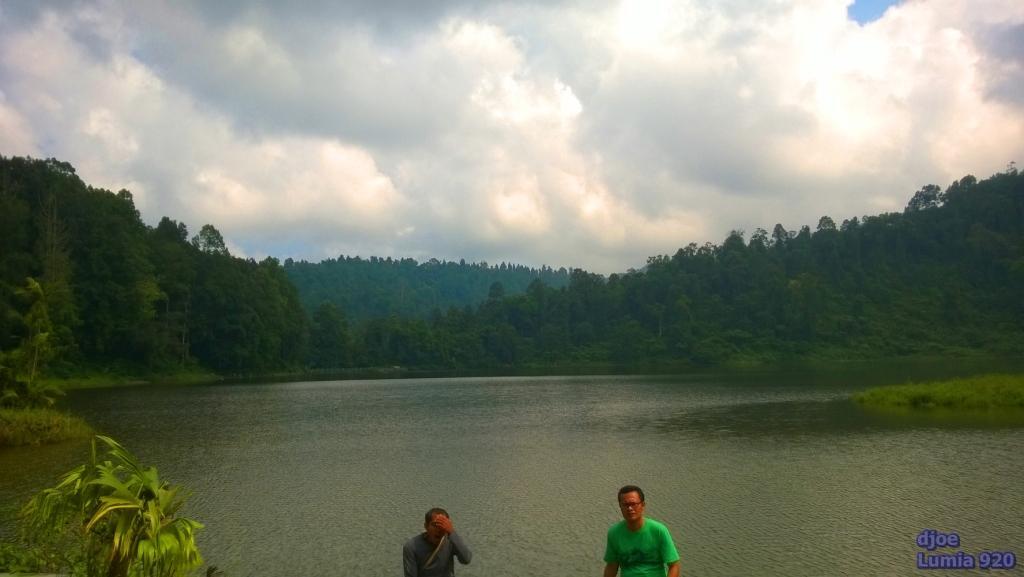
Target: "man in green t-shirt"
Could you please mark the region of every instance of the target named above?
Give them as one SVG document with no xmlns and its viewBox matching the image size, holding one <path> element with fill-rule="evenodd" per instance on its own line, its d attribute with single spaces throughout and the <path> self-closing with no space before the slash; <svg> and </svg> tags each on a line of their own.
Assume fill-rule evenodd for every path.
<svg viewBox="0 0 1024 577">
<path fill-rule="evenodd" d="M 643 491 L 635 485 L 628 485 L 621 488 L 618 493 L 618 502 L 624 520 L 613 525 L 608 531 L 606 548 L 604 558 L 605 564 L 604 577 L 615 577 L 621 567 L 621 577 L 680 577 L 679 556 L 668 529 L 662 523 L 644 516 L 645 499 Z"/>
</svg>

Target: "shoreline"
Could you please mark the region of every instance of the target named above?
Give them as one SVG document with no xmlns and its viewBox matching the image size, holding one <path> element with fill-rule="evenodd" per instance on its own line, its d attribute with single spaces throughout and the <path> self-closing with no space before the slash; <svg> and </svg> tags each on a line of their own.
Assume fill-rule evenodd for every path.
<svg viewBox="0 0 1024 577">
<path fill-rule="evenodd" d="M 700 365 L 685 362 L 620 365 L 609 363 L 575 363 L 477 368 L 402 367 L 398 366 L 286 371 L 240 374 L 219 374 L 208 371 L 185 371 L 180 373 L 132 374 L 128 371 L 115 373 L 95 372 L 74 376 L 42 379 L 45 383 L 66 390 L 79 390 L 144 386 L 193 386 L 255 382 L 276 382 L 483 377 L 641 375 L 661 376 L 728 373 L 753 374 L 764 372 L 832 373 L 839 369 L 856 372 L 862 369 L 874 372 L 881 366 L 891 366 L 896 376 L 909 380 L 912 375 L 928 374 L 933 365 L 948 367 L 936 373 L 935 379 L 948 379 L 950 358 L 935 356 L 892 357 L 835 359 L 811 358 L 779 360 L 755 363 L 747 362 Z M 1024 358 L 1013 356 L 976 355 L 955 358 L 963 373 L 959 378 L 991 372 L 1024 373 Z"/>
<path fill-rule="evenodd" d="M 290 371 L 226 375 L 205 371 L 188 371 L 180 373 L 137 374 L 92 372 L 70 377 L 42 379 L 46 383 L 66 391 L 147 386 L 197 386 L 217 384 L 349 380 L 370 380 L 481 377 L 640 375 L 671 375 L 728 372 L 791 371 L 829 371 L 839 368 L 875 368 L 879 365 L 892 364 L 896 369 L 908 366 L 927 368 L 939 361 L 946 364 L 951 360 L 949 356 L 918 355 L 865 358 L 833 358 L 811 357 L 753 362 L 748 360 L 712 365 L 699 365 L 688 362 L 644 363 L 625 365 L 610 363 L 574 363 L 474 368 L 403 367 L 399 366 Z M 1006 366 L 1010 372 L 1024 372 L 1024 357 L 978 354 L 955 357 L 964 364 L 965 373 L 992 372 L 991 363 Z"/>
</svg>

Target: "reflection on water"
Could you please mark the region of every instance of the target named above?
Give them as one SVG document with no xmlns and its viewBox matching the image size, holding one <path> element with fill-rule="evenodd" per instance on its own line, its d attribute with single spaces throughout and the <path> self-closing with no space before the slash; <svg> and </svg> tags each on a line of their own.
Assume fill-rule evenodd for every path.
<svg viewBox="0 0 1024 577">
<path fill-rule="evenodd" d="M 870 373 L 809 374 L 806 370 L 778 375 L 752 372 L 644 378 L 636 377 L 479 378 L 297 383 L 76 392 L 70 403 L 100 430 L 117 438 L 167 477 L 194 490 L 187 512 L 208 525 L 200 537 L 205 557 L 230 575 L 398 575 L 402 541 L 419 530 L 425 509 L 444 505 L 476 552 L 472 565 L 458 568 L 459 575 L 513 576 L 598 575 L 606 528 L 618 518 L 614 491 L 631 481 L 648 491 L 648 514 L 666 523 L 675 535 L 686 575 L 914 575 L 915 536 L 925 527 L 961 533 L 965 551 L 1021 548 L 1024 538 L 1024 495 L 1019 485 L 1024 429 L 1007 422 L 919 420 L 864 411 L 847 400 L 849 393 L 881 382 Z M 17 503 L 86 456 L 85 447 L 0 451 L 0 503 Z"/>
</svg>

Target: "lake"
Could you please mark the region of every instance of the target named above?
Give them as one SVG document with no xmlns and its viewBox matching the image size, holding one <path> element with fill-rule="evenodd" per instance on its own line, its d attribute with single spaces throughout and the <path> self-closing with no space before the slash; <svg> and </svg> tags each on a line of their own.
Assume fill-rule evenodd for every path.
<svg viewBox="0 0 1024 577">
<path fill-rule="evenodd" d="M 605 532 L 619 518 L 615 492 L 622 484 L 637 483 L 647 492 L 647 515 L 668 525 L 682 557 L 683 575 L 721 576 L 934 575 L 935 571 L 916 571 L 917 536 L 924 528 L 959 533 L 963 552 L 1010 551 L 1024 557 L 1024 428 L 1004 421 L 970 417 L 954 421 L 870 413 L 848 401 L 849 393 L 883 382 L 877 370 L 761 372 L 752 371 L 674 376 L 492 377 L 151 387 L 73 392 L 66 403 L 101 431 L 114 436 L 169 480 L 193 490 L 185 513 L 206 524 L 199 540 L 205 559 L 233 576 L 400 576 L 402 542 L 422 529 L 423 512 L 434 506 L 446 507 L 474 553 L 473 563 L 456 569 L 456 575 L 498 577 L 600 576 Z M 0 450 L 0 495 L 8 535 L 10 510 L 88 456 L 86 443 Z"/>
</svg>

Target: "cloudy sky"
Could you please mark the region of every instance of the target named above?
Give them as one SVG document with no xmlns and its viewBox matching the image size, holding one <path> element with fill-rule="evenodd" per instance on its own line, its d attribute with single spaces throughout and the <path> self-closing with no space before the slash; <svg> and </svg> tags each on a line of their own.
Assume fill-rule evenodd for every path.
<svg viewBox="0 0 1024 577">
<path fill-rule="evenodd" d="M 901 209 L 922 184 L 946 185 L 966 174 L 986 177 L 1024 159 L 1024 3 L 1019 0 L 914 0 L 873 2 L 842 0 L 497 0 L 203 1 L 48 2 L 0 0 L 0 155 L 54 157 L 71 162 L 87 183 L 113 190 L 128 188 L 149 225 L 168 215 L 196 232 L 206 222 L 218 227 L 237 256 L 319 259 L 346 254 L 577 266 L 606 273 L 641 267 L 649 255 L 668 254 L 691 242 L 721 242 L 731 229 L 814 226 L 823 214 L 836 220 Z"/>
</svg>

